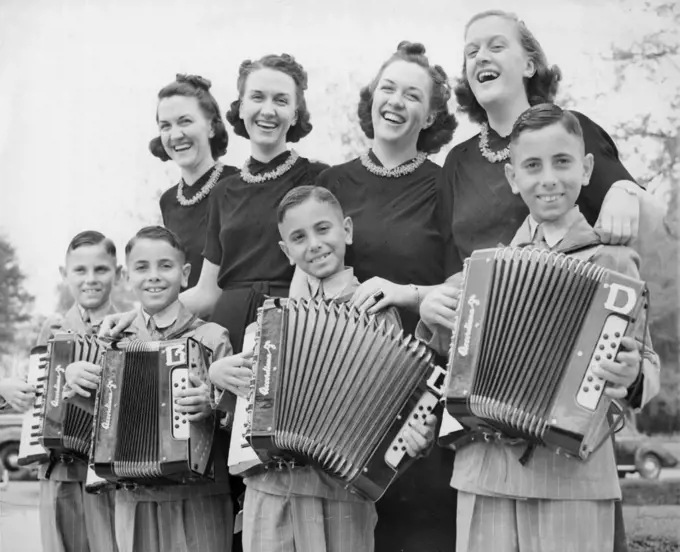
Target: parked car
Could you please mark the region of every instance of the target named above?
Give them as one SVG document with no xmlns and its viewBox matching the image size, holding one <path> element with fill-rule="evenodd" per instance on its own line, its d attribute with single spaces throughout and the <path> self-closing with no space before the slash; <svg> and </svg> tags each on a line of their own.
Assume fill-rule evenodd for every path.
<svg viewBox="0 0 680 552">
<path fill-rule="evenodd" d="M 19 446 L 21 435 L 21 428 L 24 415 L 10 411 L 4 413 L 0 413 L 0 474 L 4 471 L 8 472 L 10 479 L 29 479 L 35 477 L 35 468 L 18 465 L 17 461 L 19 454 Z"/>
<path fill-rule="evenodd" d="M 619 477 L 623 478 L 628 474 L 639 473 L 640 477 L 648 479 L 658 479 L 663 468 L 673 468 L 680 462 L 670 451 L 665 448 L 660 440 L 643 434 L 637 431 L 633 420 L 628 420 L 624 428 L 616 434 L 615 445 L 615 455 Z"/>
</svg>

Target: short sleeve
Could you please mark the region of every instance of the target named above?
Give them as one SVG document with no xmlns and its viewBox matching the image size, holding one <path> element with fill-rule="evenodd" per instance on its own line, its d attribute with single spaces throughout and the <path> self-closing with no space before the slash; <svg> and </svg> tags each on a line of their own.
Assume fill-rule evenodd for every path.
<svg viewBox="0 0 680 552">
<path fill-rule="evenodd" d="M 221 199 L 224 195 L 225 187 L 223 183 L 217 186 L 209 196 L 208 218 L 207 222 L 205 244 L 203 252 L 203 257 L 215 265 L 221 266 L 223 252 L 220 240 L 221 224 L 221 218 L 220 214 L 221 206 Z"/>
<path fill-rule="evenodd" d="M 613 140 L 605 130 L 583 114 L 576 112 L 572 112 L 577 116 L 582 128 L 586 152 L 592 154 L 594 158 L 594 166 L 589 185 L 583 188 L 578 202 L 581 209 L 590 224 L 594 225 L 599 215 L 604 199 L 612 184 L 620 180 L 636 181 L 621 162 L 617 148 Z"/>
</svg>

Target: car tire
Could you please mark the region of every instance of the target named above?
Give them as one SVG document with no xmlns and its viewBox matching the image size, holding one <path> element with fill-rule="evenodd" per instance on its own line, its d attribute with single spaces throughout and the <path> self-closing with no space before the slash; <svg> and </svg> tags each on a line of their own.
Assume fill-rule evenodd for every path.
<svg viewBox="0 0 680 552">
<path fill-rule="evenodd" d="M 621 479 L 625 478 L 627 473 L 628 472 L 622 471 L 618 471 L 618 478 Z"/>
<path fill-rule="evenodd" d="M 641 478 L 648 479 L 657 479 L 659 478 L 662 467 L 661 459 L 655 454 L 651 453 L 646 453 L 640 457 L 637 467 Z"/>
<path fill-rule="evenodd" d="M 0 448 L 0 465 L 2 469 L 7 471 L 11 479 L 18 480 L 22 480 L 31 477 L 32 469 L 18 465 L 17 461 L 19 454 L 19 442 L 12 441 L 5 444 Z"/>
</svg>

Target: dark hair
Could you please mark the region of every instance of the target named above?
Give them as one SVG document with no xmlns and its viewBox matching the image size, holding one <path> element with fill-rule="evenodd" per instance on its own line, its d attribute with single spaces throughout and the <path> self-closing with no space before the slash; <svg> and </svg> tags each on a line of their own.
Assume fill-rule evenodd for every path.
<svg viewBox="0 0 680 552">
<path fill-rule="evenodd" d="M 383 72 L 394 61 L 401 60 L 419 65 L 427 71 L 432 81 L 432 93 L 430 99 L 430 109 L 436 113 L 435 120 L 432 125 L 420 132 L 417 142 L 417 150 L 429 153 L 437 153 L 442 146 L 450 142 L 457 125 L 456 117 L 449 112 L 448 101 L 451 96 L 451 90 L 446 73 L 440 65 L 431 66 L 425 52 L 425 48 L 422 44 L 403 41 L 398 46 L 396 52 L 385 62 L 369 85 L 361 89 L 358 110 L 358 116 L 361 128 L 369 139 L 374 139 L 374 131 L 372 117 L 373 95 Z"/>
<path fill-rule="evenodd" d="M 583 142 L 583 132 L 579 121 L 575 115 L 567 110 L 563 110 L 558 106 L 552 103 L 543 103 L 532 106 L 522 113 L 514 123 L 510 136 L 510 142 L 515 143 L 523 132 L 539 130 L 560 123 L 569 134 L 576 136 Z"/>
<path fill-rule="evenodd" d="M 328 204 L 339 211 L 342 217 L 344 217 L 344 212 L 340 203 L 334 194 L 324 187 L 311 185 L 303 185 L 291 189 L 284 197 L 279 204 L 277 210 L 277 219 L 279 224 L 282 223 L 287 212 L 294 207 L 302 204 L 311 199 L 313 199 L 321 203 Z"/>
<path fill-rule="evenodd" d="M 116 247 L 113 241 L 100 232 L 92 230 L 87 230 L 80 233 L 73 237 L 68 246 L 66 254 L 68 255 L 71 252 L 83 246 L 94 246 L 103 244 L 106 253 L 115 259 L 117 255 Z"/>
<path fill-rule="evenodd" d="M 260 69 L 266 68 L 279 71 L 291 77 L 295 83 L 296 89 L 297 123 L 288 129 L 285 141 L 294 143 L 308 135 L 313 128 L 310 119 L 310 114 L 307 108 L 304 92 L 307 88 L 308 82 L 307 74 L 303 67 L 290 55 L 284 53 L 280 55 L 270 54 L 255 61 L 249 60 L 244 60 L 239 67 L 239 75 L 237 81 L 237 87 L 240 98 L 232 102 L 229 110 L 226 115 L 226 119 L 232 126 L 236 135 L 249 139 L 249 135 L 239 113 L 241 100 L 245 91 L 246 82 L 250 74 Z"/>
<path fill-rule="evenodd" d="M 178 236 L 173 232 L 167 228 L 160 226 L 148 226 L 141 229 L 130 239 L 125 248 L 125 256 L 127 258 L 138 240 L 145 239 L 160 241 L 163 241 L 169 244 L 175 249 L 181 253 L 184 259 L 186 259 L 186 250 L 184 245 Z"/>
<path fill-rule="evenodd" d="M 561 78 L 561 70 L 555 65 L 549 66 L 545 53 L 542 47 L 523 21 L 518 18 L 516 14 L 499 10 L 489 10 L 477 14 L 470 19 L 465 28 L 466 35 L 470 26 L 478 20 L 493 16 L 502 17 L 515 23 L 519 34 L 520 44 L 535 66 L 535 72 L 531 77 L 525 80 L 525 88 L 528 101 L 531 106 L 541 103 L 552 102 L 556 96 Z M 487 113 L 475 97 L 467 79 L 466 70 L 466 60 L 464 55 L 463 66 L 461 76 L 454 87 L 454 91 L 460 112 L 466 113 L 471 121 L 481 124 L 488 121 Z"/>
<path fill-rule="evenodd" d="M 215 161 L 226 153 L 228 142 L 228 136 L 218 103 L 209 90 L 212 82 L 200 76 L 177 74 L 175 81 L 162 88 L 158 94 L 158 100 L 178 96 L 192 97 L 197 99 L 200 108 L 203 114 L 210 123 L 214 134 L 209 140 L 212 156 Z M 170 160 L 159 135 L 150 141 L 149 149 L 153 155 L 164 161 Z M 155 119 L 158 123 L 158 112 Z"/>
</svg>

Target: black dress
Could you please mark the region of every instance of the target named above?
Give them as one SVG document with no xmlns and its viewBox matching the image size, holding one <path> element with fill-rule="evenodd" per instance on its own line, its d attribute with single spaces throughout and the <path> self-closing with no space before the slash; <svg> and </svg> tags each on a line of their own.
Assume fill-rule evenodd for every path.
<svg viewBox="0 0 680 552">
<path fill-rule="evenodd" d="M 478 146 L 479 134 L 452 149 L 447 156 L 442 173 L 444 180 L 444 193 L 452 198 L 452 228 L 454 243 L 460 258 L 465 259 L 476 249 L 495 247 L 500 243 L 508 245 L 530 211 L 519 195 L 513 194 L 504 174 L 504 163 L 491 163 L 482 156 Z M 589 185 L 583 188 L 577 202 L 581 211 L 592 226 L 596 223 L 604 199 L 612 184 L 619 180 L 635 181 L 620 161 L 616 145 L 606 131 L 583 114 L 573 111 L 581 124 L 586 151 L 594 156 L 594 168 Z M 615 552 L 627 552 L 627 547 L 621 504 L 617 501 L 615 511 Z M 498 135 L 493 129 L 489 129 L 489 146 L 492 151 L 498 151 L 508 146 L 509 139 Z"/>
<path fill-rule="evenodd" d="M 257 309 L 262 303 L 265 295 L 286 297 L 294 270 L 277 244 L 280 240 L 276 216 L 278 204 L 289 190 L 300 185 L 312 184 L 316 177 L 327 165 L 299 158 L 290 170 L 277 179 L 255 184 L 245 183 L 237 173 L 219 181 L 211 194 L 206 238 L 203 256 L 209 261 L 219 266 L 218 285 L 223 291 L 215 306 L 210 320 L 228 329 L 234 353 L 241 352 L 245 327 L 255 319 Z M 290 152 L 284 152 L 266 164 L 250 159 L 250 170 L 253 175 L 274 170 L 288 159 Z"/>
<path fill-rule="evenodd" d="M 452 149 L 447 156 L 442 173 L 448 193 L 452 194 L 453 207 L 452 216 L 452 229 L 454 241 L 461 259 L 469 257 L 474 250 L 496 246 L 500 243 L 508 245 L 529 213 L 528 208 L 519 195 L 513 194 L 504 174 L 504 162 L 492 163 L 483 157 L 478 146 L 479 134 Z M 617 149 L 612 139 L 602 128 L 585 116 L 573 111 L 581 123 L 586 150 L 594 156 L 594 168 L 589 185 L 583 188 L 577 203 L 581 211 L 592 226 L 596 222 L 604 199 L 612 184 L 619 180 L 634 180 L 619 160 Z M 492 151 L 500 151 L 508 145 L 509 139 L 498 135 L 493 129 L 489 129 L 489 146 Z"/>
<path fill-rule="evenodd" d="M 461 268 L 448 264 L 446 239 L 450 239 L 450 207 L 438 187 L 440 167 L 428 160 L 411 174 L 395 178 L 380 177 L 372 174 L 357 159 L 322 172 L 316 183 L 328 188 L 336 195 L 347 215 L 352 217 L 354 225 L 354 243 L 348 250 L 346 264 L 353 266 L 357 277 L 362 282 L 375 275 L 400 284 L 432 285 L 441 283 L 445 274 Z M 420 460 L 389 488 L 385 496 L 376 504 L 378 515 L 375 544 L 377 552 L 430 552 L 451 551 L 455 545 L 455 515 L 456 493 L 449 485 L 453 463 L 453 452 L 435 446 L 428 458 Z M 413 332 L 418 317 L 413 312 L 401 312 L 405 331 Z M 373 162 L 379 166 L 379 161 L 372 155 Z"/>
<path fill-rule="evenodd" d="M 182 206 L 177 199 L 178 184 L 163 192 L 160 201 L 160 207 L 164 226 L 174 232 L 182 240 L 187 252 L 187 261 L 192 265 L 187 288 L 193 288 L 198 281 L 201 272 L 203 260 L 202 252 L 205 244 L 208 215 L 209 196 L 203 199 L 193 206 Z M 206 184 L 213 172 L 213 167 L 195 182 L 193 186 L 183 186 L 183 196 L 190 201 Z M 219 179 L 223 179 L 237 171 L 236 167 L 225 165 Z"/>
</svg>

